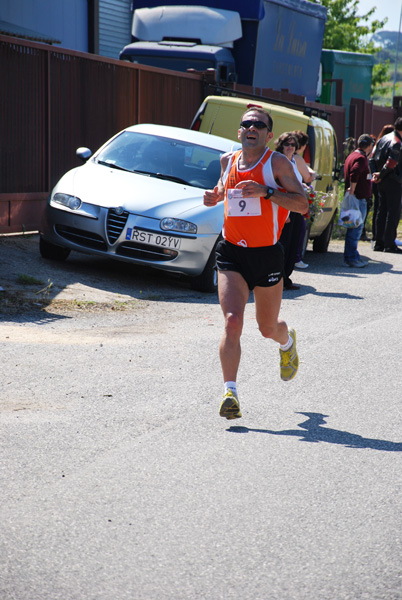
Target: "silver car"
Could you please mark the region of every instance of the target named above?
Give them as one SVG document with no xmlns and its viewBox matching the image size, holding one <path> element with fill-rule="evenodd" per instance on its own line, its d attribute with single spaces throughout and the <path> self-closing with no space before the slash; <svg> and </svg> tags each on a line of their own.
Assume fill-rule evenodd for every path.
<svg viewBox="0 0 402 600">
<path fill-rule="evenodd" d="M 217 284 L 215 250 L 223 224 L 223 202 L 209 209 L 203 205 L 204 189 L 212 189 L 217 183 L 220 173 L 220 156 L 224 153 L 241 147 L 232 141 L 204 133 L 173 127 L 150 124 L 139 124 L 123 130 L 101 147 L 93 156 L 88 148 L 79 148 L 76 153 L 86 163 L 66 173 L 52 190 L 45 210 L 40 232 L 40 253 L 46 259 L 65 260 L 72 250 L 152 267 L 189 276 L 193 289 L 208 292 L 216 291 Z"/>
</svg>

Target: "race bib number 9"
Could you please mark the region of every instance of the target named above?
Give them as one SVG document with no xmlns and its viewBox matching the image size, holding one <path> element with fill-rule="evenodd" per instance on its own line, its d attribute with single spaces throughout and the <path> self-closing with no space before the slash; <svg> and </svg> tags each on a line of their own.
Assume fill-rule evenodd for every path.
<svg viewBox="0 0 402 600">
<path fill-rule="evenodd" d="M 261 216 L 261 202 L 259 197 L 251 197 L 243 198 L 241 189 L 227 189 L 227 217 L 234 217 Z"/>
</svg>

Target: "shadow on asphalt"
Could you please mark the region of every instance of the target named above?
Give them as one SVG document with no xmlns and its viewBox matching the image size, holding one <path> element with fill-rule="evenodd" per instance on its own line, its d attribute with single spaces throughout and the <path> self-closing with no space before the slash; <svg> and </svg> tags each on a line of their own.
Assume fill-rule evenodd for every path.
<svg viewBox="0 0 402 600">
<path fill-rule="evenodd" d="M 395 269 L 389 254 L 376 253 L 369 251 L 370 257 L 359 245 L 359 251 L 362 258 L 367 262 L 367 266 L 360 269 L 355 269 L 343 266 L 343 246 L 341 251 L 332 250 L 324 254 L 311 251 L 307 252 L 303 260 L 309 265 L 307 273 L 313 273 L 329 275 L 332 277 L 341 277 L 347 280 L 348 278 L 365 277 L 372 275 L 378 275 L 382 273 L 390 273 L 393 275 L 401 275 L 402 272 Z M 322 292 L 311 286 L 301 284 L 299 290 L 284 290 L 283 297 L 288 299 L 295 298 L 309 294 L 333 298 L 347 298 L 355 300 L 362 300 L 362 296 L 356 296 L 346 293 L 330 293 Z M 302 271 L 295 269 L 291 276 L 292 282 L 299 285 L 298 276 Z"/>
<path fill-rule="evenodd" d="M 333 298 L 338 298 L 359 300 L 363 300 L 365 298 L 362 296 L 358 296 L 344 292 L 328 292 L 318 291 L 315 287 L 306 285 L 301 285 L 300 290 L 284 290 L 283 297 L 285 299 L 299 298 L 310 294 L 322 297 Z"/>
<path fill-rule="evenodd" d="M 397 443 L 385 440 L 366 438 L 359 435 L 321 426 L 327 424 L 325 419 L 329 416 L 320 413 L 300 412 L 296 414 L 300 414 L 309 418 L 298 425 L 299 429 L 275 431 L 274 430 L 250 428 L 242 426 L 232 426 L 227 429 L 228 432 L 235 433 L 263 433 L 272 435 L 298 437 L 303 442 L 317 443 L 322 442 L 342 445 L 348 448 L 365 449 L 370 449 L 391 452 L 402 452 L 402 443 Z"/>
<path fill-rule="evenodd" d="M 312 252 L 307 252 L 303 260 L 309 264 L 308 271 L 314 273 L 322 273 L 324 271 L 332 276 L 353 277 L 369 274 L 391 273 L 395 275 L 400 275 L 402 271 L 395 270 L 391 254 L 370 251 L 365 253 L 365 248 L 359 245 L 358 249 L 362 259 L 369 263 L 363 268 L 351 268 L 343 265 L 343 249 L 342 245 L 338 251 L 331 248 L 330 252 L 324 254 Z M 293 274 L 298 273 L 295 270 Z"/>
<path fill-rule="evenodd" d="M 192 290 L 188 278 L 180 278 L 165 272 L 149 268 L 73 252 L 66 262 L 55 262 L 42 259 L 39 252 L 39 236 L 35 234 L 13 238 L 1 238 L 0 284 L 4 287 L 3 300 L 10 298 L 11 303 L 18 292 L 31 301 L 17 308 L 16 313 L 23 314 L 32 313 L 29 320 L 43 323 L 62 318 L 60 315 L 40 314 L 62 292 L 78 284 L 87 301 L 95 300 L 100 304 L 99 293 L 113 294 L 113 298 L 108 297 L 107 302 L 120 301 L 119 296 L 123 296 L 131 301 L 143 300 L 148 301 L 217 304 L 219 299 L 216 293 L 206 294 Z M 345 291 L 333 292 L 318 289 L 314 286 L 302 284 L 299 290 L 292 291 L 284 290 L 283 299 L 297 299 L 311 294 L 326 298 L 363 299 L 362 296 L 350 294 L 347 290 L 347 278 L 367 277 L 371 274 L 391 273 L 399 276 L 402 272 L 394 269 L 392 255 L 384 255 L 372 252 L 368 244 L 358 245 L 363 258 L 370 258 L 369 264 L 363 269 L 351 269 L 343 266 L 343 244 L 334 244 L 328 253 L 322 254 L 307 250 L 305 259 L 309 264 L 308 273 L 345 278 Z M 18 290 L 17 279 L 20 274 L 32 276 L 41 281 L 43 285 L 29 286 Z M 47 293 L 39 295 L 37 290 L 49 283 L 49 289 Z M 292 277 L 297 284 L 298 271 L 294 271 Z M 251 293 L 249 302 L 253 302 L 253 297 Z"/>
<path fill-rule="evenodd" d="M 334 277 L 351 278 L 365 277 L 373 274 L 390 273 L 393 275 L 401 275 L 402 271 L 394 269 L 394 265 L 390 261 L 390 255 L 376 253 L 374 257 L 365 255 L 364 248 L 358 247 L 362 258 L 368 262 L 367 266 L 363 268 L 352 268 L 343 266 L 343 250 L 337 251 L 332 250 L 324 254 L 312 252 L 307 252 L 303 260 L 309 265 L 307 272 L 313 274 L 326 274 Z M 363 297 L 350 294 L 346 292 L 327 292 L 318 290 L 312 286 L 301 284 L 299 290 L 284 290 L 283 297 L 286 299 L 299 298 L 311 294 L 318 296 L 332 298 L 354 299 L 363 300 Z M 291 275 L 292 282 L 299 285 L 298 276 L 301 272 L 295 269 Z M 375 254 L 370 251 L 371 255 Z"/>
</svg>

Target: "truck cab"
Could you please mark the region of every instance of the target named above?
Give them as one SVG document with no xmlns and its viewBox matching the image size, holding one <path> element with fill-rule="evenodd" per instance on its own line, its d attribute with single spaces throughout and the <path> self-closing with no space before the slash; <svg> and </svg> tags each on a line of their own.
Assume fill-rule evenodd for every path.
<svg viewBox="0 0 402 600">
<path fill-rule="evenodd" d="M 119 56 L 120 60 L 178 71 L 215 69 L 217 82 L 236 81 L 236 73 L 235 62 L 231 51 L 234 41 L 242 36 L 242 28 L 239 14 L 234 11 L 198 6 L 161 6 L 150 8 L 139 8 L 134 11 L 132 31 L 133 42 L 124 47 Z"/>
</svg>

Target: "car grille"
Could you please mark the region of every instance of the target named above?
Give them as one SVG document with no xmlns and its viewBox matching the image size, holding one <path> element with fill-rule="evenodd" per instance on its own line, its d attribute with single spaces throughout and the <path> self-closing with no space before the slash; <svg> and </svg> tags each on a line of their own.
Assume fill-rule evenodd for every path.
<svg viewBox="0 0 402 600">
<path fill-rule="evenodd" d="M 178 252 L 173 250 L 152 245 L 146 245 L 133 242 L 127 242 L 122 244 L 117 248 L 116 253 L 118 255 L 130 258 L 135 258 L 150 261 L 170 261 L 177 257 Z"/>
<path fill-rule="evenodd" d="M 126 224 L 129 215 L 128 211 L 124 211 L 121 215 L 116 213 L 115 209 L 111 208 L 108 212 L 107 221 L 107 236 L 110 244 L 114 244 L 122 232 Z"/>
<path fill-rule="evenodd" d="M 57 233 L 62 237 L 72 242 L 85 247 L 103 251 L 107 250 L 107 246 L 104 239 L 97 234 L 76 228 L 69 227 L 65 226 L 57 225 L 55 228 Z"/>
</svg>

